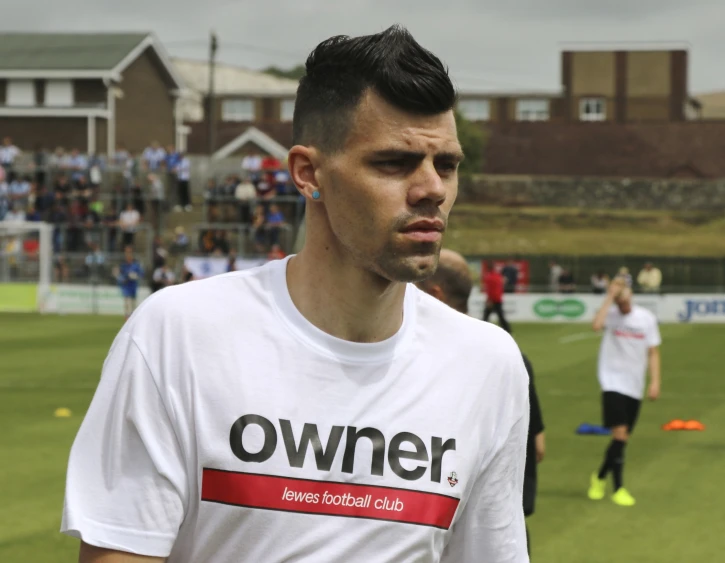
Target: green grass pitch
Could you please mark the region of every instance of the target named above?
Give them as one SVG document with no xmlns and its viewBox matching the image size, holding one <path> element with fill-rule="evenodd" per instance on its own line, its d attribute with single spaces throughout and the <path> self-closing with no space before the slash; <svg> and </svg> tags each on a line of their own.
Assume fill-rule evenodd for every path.
<svg viewBox="0 0 725 563">
<path fill-rule="evenodd" d="M 608 438 L 599 436 L 578 436 L 573 432 L 580 422 L 600 422 L 598 390 L 595 375 L 598 339 L 589 334 L 587 325 L 515 325 L 515 336 L 534 364 L 547 430 L 547 457 L 541 465 L 537 511 L 530 521 L 534 563 L 714 563 L 725 558 L 725 535 L 721 530 L 725 500 L 725 437 L 725 380 L 723 370 L 725 326 L 663 325 L 663 392 L 660 401 L 643 405 L 639 424 L 627 452 L 625 482 L 639 503 L 633 508 L 618 508 L 607 499 L 595 503 L 586 498 L 587 477 L 600 463 Z M 0 460 L 0 562 L 75 562 L 78 542 L 58 534 L 68 450 L 92 395 L 106 351 L 123 320 L 111 317 L 0 315 Z M 673 418 L 697 418 L 708 426 L 703 433 L 665 433 L 659 425 Z M 72 409 L 72 418 L 54 418 L 54 410 L 60 407 Z"/>
</svg>

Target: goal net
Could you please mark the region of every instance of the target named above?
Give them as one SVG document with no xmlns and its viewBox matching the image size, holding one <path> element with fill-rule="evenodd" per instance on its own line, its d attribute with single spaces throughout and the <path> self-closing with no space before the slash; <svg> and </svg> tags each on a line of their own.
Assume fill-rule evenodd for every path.
<svg viewBox="0 0 725 563">
<path fill-rule="evenodd" d="M 42 311 L 44 303 L 50 293 L 52 272 L 52 240 L 53 226 L 49 223 L 0 220 L 0 311 Z"/>
</svg>

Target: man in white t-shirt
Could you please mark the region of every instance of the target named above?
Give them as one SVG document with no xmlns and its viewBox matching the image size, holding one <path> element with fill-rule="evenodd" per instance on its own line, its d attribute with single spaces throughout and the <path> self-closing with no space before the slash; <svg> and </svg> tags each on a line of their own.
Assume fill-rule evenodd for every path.
<svg viewBox="0 0 725 563">
<path fill-rule="evenodd" d="M 290 176 L 306 202 L 306 242 L 299 254 L 253 268 L 166 288 L 146 299 L 119 332 L 105 361 L 98 389 L 70 453 L 62 531 L 82 540 L 81 563 L 147 561 L 237 563 L 315 562 L 528 563 L 522 497 L 529 410 L 526 371 L 519 348 L 505 331 L 455 311 L 414 287 L 435 271 L 447 218 L 457 193 L 457 167 L 462 157 L 453 111 L 457 96 L 443 64 L 399 27 L 372 36 L 326 40 L 311 55 L 298 91 L 289 161 Z"/>
<path fill-rule="evenodd" d="M 647 393 L 650 400 L 656 400 L 660 393 L 660 357 L 659 348 L 661 341 L 657 318 L 648 310 L 632 303 L 632 290 L 626 284 L 626 280 L 618 277 L 609 286 L 606 297 L 593 322 L 593 328 L 597 331 L 604 330 L 598 361 L 598 377 L 602 392 L 603 424 L 612 431 L 612 439 L 599 472 L 592 475 L 588 495 L 591 500 L 601 500 L 606 494 L 606 477 L 611 471 L 614 485 L 612 501 L 621 506 L 634 506 L 635 500 L 623 485 L 624 450 L 637 420 L 645 389 L 646 370 L 649 364 L 650 381 Z"/>
</svg>

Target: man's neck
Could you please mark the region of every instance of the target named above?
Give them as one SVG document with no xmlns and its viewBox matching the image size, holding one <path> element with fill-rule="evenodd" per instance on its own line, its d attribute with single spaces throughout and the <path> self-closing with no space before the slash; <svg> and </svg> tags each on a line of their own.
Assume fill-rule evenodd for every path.
<svg viewBox="0 0 725 563">
<path fill-rule="evenodd" d="M 303 316 L 320 330 L 341 339 L 354 342 L 380 342 L 393 336 L 402 326 L 405 284 L 391 282 L 346 262 L 331 251 L 316 252 L 307 247 L 289 261 L 287 271 L 287 283 L 292 301 Z"/>
</svg>

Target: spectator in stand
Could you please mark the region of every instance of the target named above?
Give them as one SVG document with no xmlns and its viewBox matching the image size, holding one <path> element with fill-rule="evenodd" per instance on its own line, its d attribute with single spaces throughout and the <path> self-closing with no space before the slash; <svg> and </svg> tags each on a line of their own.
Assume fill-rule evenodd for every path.
<svg viewBox="0 0 725 563">
<path fill-rule="evenodd" d="M 570 294 L 576 292 L 577 288 L 573 274 L 569 269 L 563 267 L 562 272 L 559 278 L 559 288 L 561 293 Z"/>
<path fill-rule="evenodd" d="M 518 268 L 514 260 L 510 258 L 502 270 L 501 274 L 503 275 L 505 283 L 504 288 L 505 293 L 515 293 L 516 291 L 519 274 Z"/>
<path fill-rule="evenodd" d="M 158 235 L 154 237 L 152 245 L 152 253 L 153 255 L 152 262 L 154 270 L 166 264 L 168 253 L 164 246 L 162 237 Z"/>
<path fill-rule="evenodd" d="M 87 179 L 87 174 L 89 166 L 87 156 L 82 155 L 77 148 L 73 148 L 68 162 L 67 166 L 71 173 L 71 182 L 78 183 L 80 178 Z"/>
<path fill-rule="evenodd" d="M 58 146 L 48 160 L 48 166 L 51 171 L 56 174 L 60 170 L 64 170 L 67 168 L 68 156 L 65 152 L 65 150 L 62 146 Z"/>
<path fill-rule="evenodd" d="M 266 220 L 266 226 L 269 237 L 269 243 L 272 245 L 278 244 L 281 231 L 286 225 L 284 216 L 278 205 L 274 203 L 270 205 Z"/>
<path fill-rule="evenodd" d="M 72 191 L 72 187 L 67 177 L 63 174 L 57 174 L 54 187 L 55 193 L 55 199 L 63 205 L 68 205 Z"/>
<path fill-rule="evenodd" d="M 249 177 L 245 177 L 242 181 L 237 184 L 235 191 L 234 196 L 237 201 L 238 221 L 244 225 L 250 225 L 252 218 L 252 206 L 256 196 L 256 191 L 254 185 L 249 179 Z"/>
<path fill-rule="evenodd" d="M 30 205 L 28 209 L 25 220 L 31 222 L 38 222 L 42 221 L 42 217 L 40 212 L 38 211 L 34 205 Z"/>
<path fill-rule="evenodd" d="M 134 207 L 139 213 L 142 217 L 145 216 L 145 200 L 142 186 L 140 181 L 136 180 L 134 183 L 131 190 L 131 197 L 132 203 Z"/>
<path fill-rule="evenodd" d="M 125 210 L 120 213 L 118 224 L 122 233 L 122 245 L 124 248 L 128 247 L 133 248 L 135 235 L 141 220 L 141 215 L 132 203 L 128 203 Z"/>
<path fill-rule="evenodd" d="M 258 253 L 264 253 L 267 238 L 266 235 L 266 217 L 264 208 L 262 205 L 258 205 L 255 209 L 251 227 L 251 231 L 254 235 L 254 240 L 255 248 Z"/>
<path fill-rule="evenodd" d="M 58 200 L 56 200 L 47 221 L 54 225 L 53 236 L 53 249 L 54 253 L 58 253 L 62 252 L 64 244 L 64 240 L 62 227 L 66 222 L 68 218 L 64 207 Z"/>
<path fill-rule="evenodd" d="M 18 203 L 24 210 L 27 207 L 29 198 L 31 194 L 31 179 L 27 176 L 21 178 L 17 176 L 14 180 L 9 183 L 9 196 L 12 208 Z"/>
<path fill-rule="evenodd" d="M 647 262 L 638 275 L 637 282 L 641 290 L 645 293 L 651 293 L 655 294 L 660 292 L 662 280 L 662 274 L 660 270 L 654 266 L 651 262 Z"/>
<path fill-rule="evenodd" d="M 622 279 L 626 287 L 632 288 L 633 284 L 633 279 L 630 273 L 628 268 L 623 266 L 619 270 L 614 279 Z"/>
<path fill-rule="evenodd" d="M 230 252 L 231 245 L 230 244 L 227 236 L 227 232 L 223 230 L 217 230 L 214 236 L 213 248 L 212 253 L 219 254 L 225 256 Z"/>
<path fill-rule="evenodd" d="M 26 220 L 26 214 L 25 209 L 23 205 L 17 202 L 15 202 L 10 209 L 5 215 L 3 219 L 5 223 L 18 222 L 22 222 Z"/>
<path fill-rule="evenodd" d="M 2 178 L 0 178 L 0 221 L 2 221 L 7 213 L 10 209 L 9 187 L 7 182 L 5 180 L 5 174 L 4 169 L 0 166 L 0 174 L 2 174 Z"/>
<path fill-rule="evenodd" d="M 549 261 L 549 289 L 551 292 L 558 293 L 560 289 L 559 286 L 559 279 L 563 271 L 562 266 L 558 264 L 555 260 Z"/>
<path fill-rule="evenodd" d="M 172 253 L 177 254 L 182 253 L 188 251 L 190 244 L 190 239 L 186 234 L 183 226 L 177 226 L 175 230 L 175 237 L 172 246 Z"/>
<path fill-rule="evenodd" d="M 181 153 L 177 151 L 174 145 L 168 145 L 166 148 L 166 156 L 164 166 L 166 174 L 165 173 L 164 183 L 168 188 L 169 194 L 173 195 L 178 193 L 176 172 L 181 159 Z"/>
<path fill-rule="evenodd" d="M 93 194 L 93 191 L 91 187 L 88 183 L 85 176 L 82 176 L 77 179 L 73 185 L 73 197 L 77 199 L 81 200 L 84 205 L 88 205 Z"/>
<path fill-rule="evenodd" d="M 267 256 L 268 260 L 275 260 L 282 259 L 286 257 L 286 255 L 279 244 L 273 244 Z"/>
<path fill-rule="evenodd" d="M 152 278 L 151 291 L 154 293 L 166 287 L 173 285 L 176 282 L 174 273 L 165 264 L 155 268 Z"/>
<path fill-rule="evenodd" d="M 166 159 L 166 152 L 157 141 L 153 141 L 150 146 L 145 149 L 142 155 L 142 161 L 145 169 L 150 172 L 158 172 L 164 167 Z"/>
<path fill-rule="evenodd" d="M 276 194 L 282 196 L 287 195 L 288 191 L 288 185 L 290 181 L 290 177 L 288 171 L 281 169 L 274 173 L 274 182 L 275 190 Z"/>
<path fill-rule="evenodd" d="M 487 323 L 492 313 L 496 313 L 500 325 L 506 332 L 511 333 L 511 328 L 505 316 L 503 306 L 503 302 L 505 279 L 500 271 L 492 264 L 487 264 L 486 267 L 487 272 L 484 277 L 484 286 L 486 294 L 486 302 L 484 310 L 483 320 Z"/>
<path fill-rule="evenodd" d="M 92 282 L 97 282 L 105 277 L 105 271 L 106 257 L 104 252 L 100 248 L 99 244 L 95 241 L 90 241 L 88 245 L 89 247 L 89 253 L 85 258 L 86 274 Z"/>
<path fill-rule="evenodd" d="M 262 166 L 262 157 L 257 153 L 253 152 L 243 158 L 241 167 L 243 171 L 250 175 L 254 175 L 258 174 L 261 170 Z"/>
<path fill-rule="evenodd" d="M 275 188 L 273 183 L 270 179 L 269 175 L 265 174 L 264 176 L 255 183 L 255 188 L 258 198 L 264 200 L 268 200 L 274 197 L 276 193 Z"/>
<path fill-rule="evenodd" d="M 90 154 L 88 161 L 88 178 L 89 184 L 92 190 L 97 193 L 100 189 L 100 186 L 102 182 L 102 173 L 105 168 L 105 164 L 101 156 L 97 154 Z"/>
<path fill-rule="evenodd" d="M 591 275 L 591 282 L 592 292 L 595 294 L 602 294 L 606 293 L 610 280 L 608 275 L 602 270 L 599 270 L 596 274 Z"/>
<path fill-rule="evenodd" d="M 187 213 L 193 210 L 190 193 L 190 186 L 191 164 L 188 156 L 184 153 L 180 152 L 177 166 L 175 168 L 177 191 L 177 204 L 174 209 L 176 211 L 181 211 L 182 207 Z"/>
<path fill-rule="evenodd" d="M 134 179 L 138 174 L 136 159 L 129 152 L 123 144 L 120 144 L 118 149 L 114 155 L 114 159 L 113 160 L 116 171 L 121 173 L 123 180 L 121 187 L 123 191 L 127 194 L 130 192 Z"/>
<path fill-rule="evenodd" d="M 39 184 L 38 192 L 36 196 L 35 206 L 37 210 L 41 215 L 43 220 L 45 220 L 49 214 L 55 201 L 55 196 L 53 192 L 48 190 L 48 188 L 43 184 Z"/>
<path fill-rule="evenodd" d="M 0 146 L 0 164 L 5 170 L 8 183 L 14 179 L 14 171 L 13 171 L 16 159 L 21 153 L 20 149 L 13 144 L 11 137 L 7 136 L 3 140 L 2 146 Z"/>
<path fill-rule="evenodd" d="M 67 235 L 66 247 L 68 252 L 79 252 L 83 248 L 84 238 L 85 209 L 79 200 L 76 199 L 71 201 L 66 228 L 66 237 Z"/>
<path fill-rule="evenodd" d="M 204 198 L 207 204 L 207 222 L 214 222 L 218 217 L 217 209 L 219 192 L 215 178 L 209 178 L 204 193 Z"/>
<path fill-rule="evenodd" d="M 237 262 L 237 256 L 236 249 L 231 248 L 228 254 L 227 267 L 227 272 L 237 271 L 236 260 Z"/>
<path fill-rule="evenodd" d="M 53 265 L 54 281 L 58 283 L 69 283 L 70 273 L 65 257 L 62 254 L 56 253 L 53 261 Z"/>
<path fill-rule="evenodd" d="M 163 227 L 163 212 L 165 201 L 165 190 L 161 175 L 152 173 L 147 176 L 149 185 L 151 208 L 151 223 L 155 233 L 160 233 Z"/>
<path fill-rule="evenodd" d="M 102 238 L 102 229 L 101 231 L 103 203 L 93 200 L 86 206 L 84 206 L 84 215 L 83 220 L 86 237 L 89 241 L 101 242 Z"/>
<path fill-rule="evenodd" d="M 35 175 L 35 181 L 38 186 L 46 186 L 47 173 L 46 173 L 48 162 L 46 151 L 38 144 L 36 144 L 33 156 L 33 164 Z"/>
<path fill-rule="evenodd" d="M 104 226 L 107 239 L 107 247 L 109 252 L 115 252 L 117 239 L 118 227 L 117 229 L 119 216 L 118 213 L 118 207 L 112 203 L 102 216 L 102 223 Z"/>
</svg>

